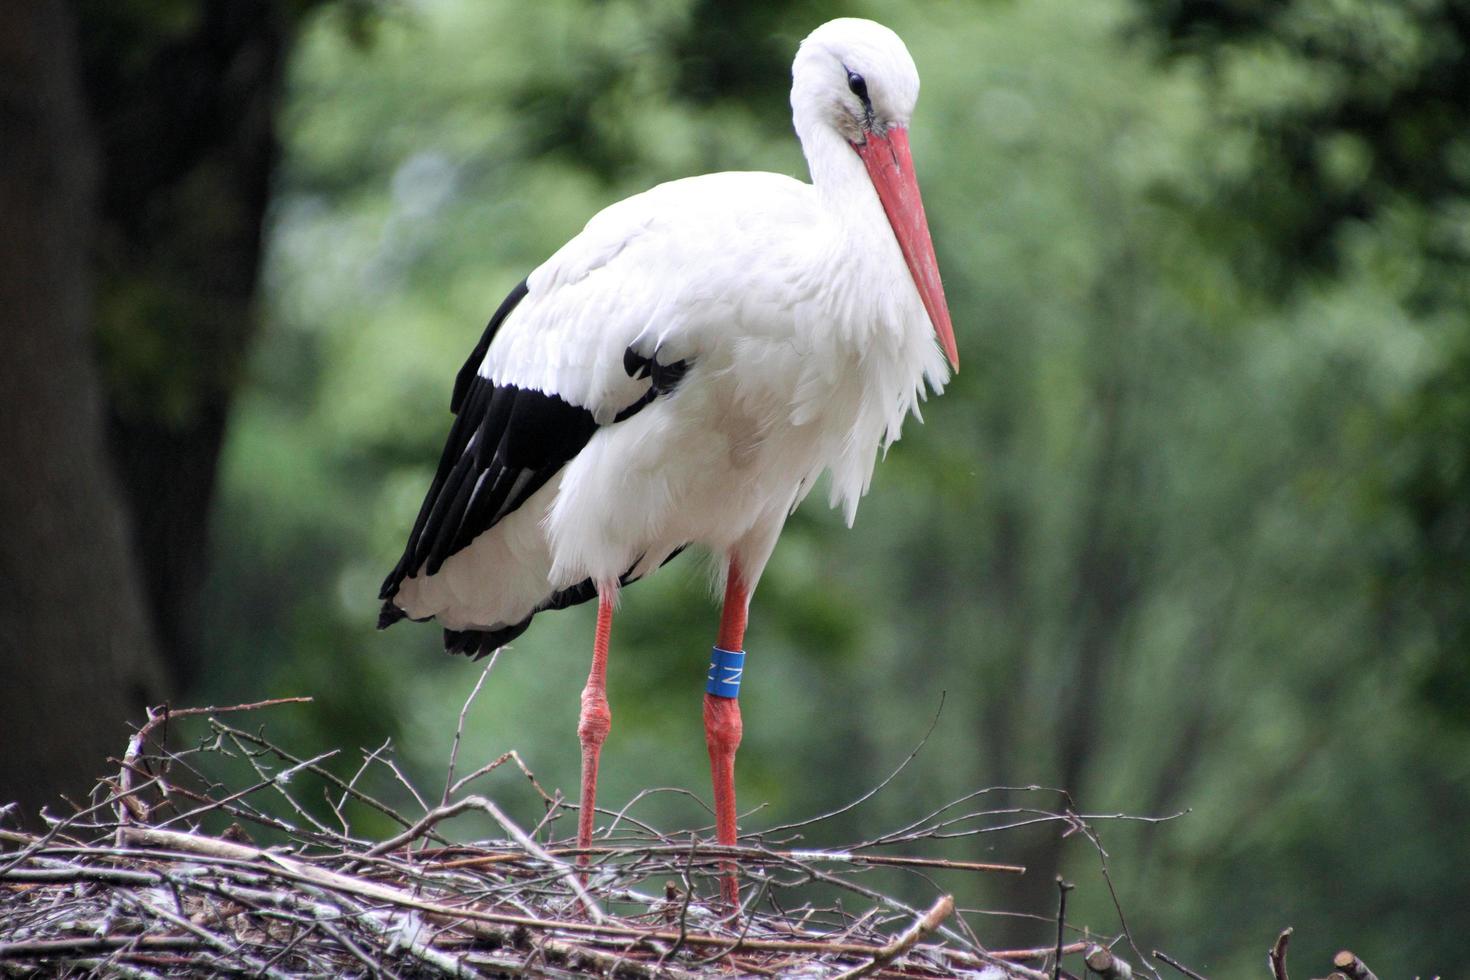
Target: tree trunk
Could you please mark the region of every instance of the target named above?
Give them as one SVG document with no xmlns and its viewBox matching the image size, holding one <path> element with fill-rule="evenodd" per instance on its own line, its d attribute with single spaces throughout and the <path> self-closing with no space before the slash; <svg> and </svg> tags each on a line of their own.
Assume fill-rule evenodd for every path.
<svg viewBox="0 0 1470 980">
<path fill-rule="evenodd" d="M 0 194 L 6 232 L 0 236 L 0 310 L 4 320 L 4 354 L 0 358 L 0 512 L 5 523 L 0 549 L 0 802 L 18 801 L 24 820 L 62 791 L 83 795 L 103 769 L 105 759 L 125 747 L 125 720 L 167 693 L 106 443 L 103 399 L 91 341 L 90 237 L 94 224 L 95 157 L 79 84 L 70 10 L 59 0 L 4 0 L 0 17 Z"/>
<path fill-rule="evenodd" d="M 120 4 L 113 0 L 76 0 L 84 91 L 97 129 L 99 159 L 96 329 L 109 408 L 108 432 L 161 655 L 181 688 L 192 682 L 201 661 L 194 609 L 206 568 L 208 522 L 228 417 L 257 325 L 255 302 L 270 181 L 278 155 L 275 122 L 290 31 L 308 5 L 259 0 L 196 0 L 181 6 Z"/>
</svg>

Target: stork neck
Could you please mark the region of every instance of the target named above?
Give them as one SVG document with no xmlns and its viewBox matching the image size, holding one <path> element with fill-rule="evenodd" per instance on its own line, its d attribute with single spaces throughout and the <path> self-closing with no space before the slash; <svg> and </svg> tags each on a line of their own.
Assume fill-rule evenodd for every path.
<svg viewBox="0 0 1470 980">
<path fill-rule="evenodd" d="M 798 132 L 814 186 L 836 214 L 867 221 L 883 214 L 880 201 L 860 157 L 840 134 L 826 124 L 798 128 Z"/>
</svg>

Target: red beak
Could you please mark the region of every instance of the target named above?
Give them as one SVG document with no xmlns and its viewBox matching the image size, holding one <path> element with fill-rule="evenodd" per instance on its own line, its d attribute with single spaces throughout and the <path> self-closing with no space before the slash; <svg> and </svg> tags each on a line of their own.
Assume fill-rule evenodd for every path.
<svg viewBox="0 0 1470 980">
<path fill-rule="evenodd" d="M 894 128 L 885 135 L 870 133 L 863 144 L 853 144 L 867 169 L 943 350 L 955 372 L 959 366 L 958 354 L 951 321 L 912 161 L 906 128 Z"/>
</svg>

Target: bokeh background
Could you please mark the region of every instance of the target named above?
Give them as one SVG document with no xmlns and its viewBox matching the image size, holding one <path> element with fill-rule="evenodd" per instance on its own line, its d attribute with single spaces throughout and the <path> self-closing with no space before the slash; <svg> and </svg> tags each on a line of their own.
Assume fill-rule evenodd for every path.
<svg viewBox="0 0 1470 980">
<path fill-rule="evenodd" d="M 851 532 L 814 496 L 789 524 L 753 605 L 739 789 L 749 831 L 815 815 L 869 790 L 935 728 L 916 760 L 874 801 L 820 826 L 813 844 L 861 841 L 982 786 L 1064 786 L 1088 814 L 1186 815 L 1164 823 L 1098 822 L 1133 933 L 1214 977 L 1257 975 L 1278 928 L 1295 925 L 1294 958 L 1317 963 L 1347 944 L 1389 976 L 1453 974 L 1470 921 L 1470 6 L 1462 0 L 1022 0 L 723 4 L 707 0 L 53 1 L 7 4 L 0 85 L 0 301 L 0 451 L 5 461 L 0 552 L 0 795 L 22 801 L 12 820 L 90 784 L 146 702 L 218 703 L 306 693 L 316 701 L 267 722 L 305 752 L 393 744 L 408 773 L 440 780 L 457 714 L 480 669 L 445 656 L 430 625 L 374 633 L 377 583 L 396 559 L 443 442 L 452 377 L 505 292 L 604 205 L 666 179 L 722 168 L 805 174 L 785 98 L 799 38 L 832 15 L 873 16 L 901 33 L 924 78 L 912 143 L 965 368 L 887 455 Z M 717 616 L 700 559 L 687 556 L 629 591 L 615 626 L 601 800 L 615 806 L 653 785 L 709 792 L 700 723 L 701 679 Z M 467 721 L 467 758 L 519 749 L 544 785 L 575 792 L 577 696 L 586 674 L 592 610 L 545 616 L 498 661 Z M 933 847 L 933 853 L 1028 864 L 1024 881 L 941 880 L 967 907 L 1051 916 L 1057 872 L 1078 883 L 1071 919 L 1106 935 L 1120 928 L 1091 844 L 1050 824 Z M 998 944 L 1045 941 L 1053 926 L 1021 917 L 976 914 L 975 927 Z M 667 793 L 639 803 L 639 815 L 668 828 L 705 823 L 697 801 Z M 521 777 L 499 772 L 482 788 L 532 820 L 539 805 Z M 1056 808 L 1055 795 L 1016 791 L 995 804 Z"/>
</svg>

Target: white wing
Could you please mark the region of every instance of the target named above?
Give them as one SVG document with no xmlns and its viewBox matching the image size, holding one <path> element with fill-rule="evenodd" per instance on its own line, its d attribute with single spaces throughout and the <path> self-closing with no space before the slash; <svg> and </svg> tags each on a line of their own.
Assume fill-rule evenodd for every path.
<svg viewBox="0 0 1470 980">
<path fill-rule="evenodd" d="M 762 173 L 724 173 L 673 181 L 608 207 L 528 278 L 528 296 L 506 319 L 478 371 L 489 382 L 552 393 L 592 412 L 598 424 L 606 424 L 649 391 L 649 380 L 629 377 L 626 354 L 664 366 L 684 361 L 698 373 L 703 358 L 741 339 L 791 328 L 791 312 L 811 290 L 812 254 L 823 247 L 823 221 L 811 202 L 811 186 L 778 175 Z"/>
</svg>

